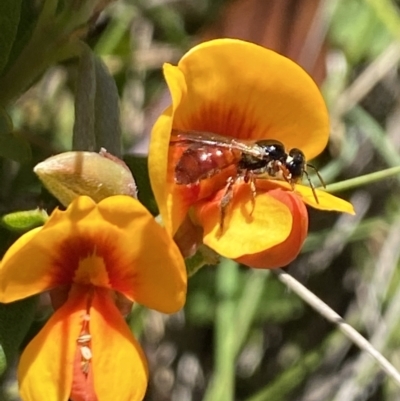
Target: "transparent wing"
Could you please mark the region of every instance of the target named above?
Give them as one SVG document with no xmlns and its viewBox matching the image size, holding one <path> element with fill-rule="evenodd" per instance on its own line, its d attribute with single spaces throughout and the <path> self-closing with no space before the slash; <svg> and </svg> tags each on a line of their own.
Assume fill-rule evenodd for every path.
<svg viewBox="0 0 400 401">
<path fill-rule="evenodd" d="M 245 141 L 234 138 L 228 136 L 224 136 L 209 132 L 201 131 L 187 131 L 175 129 L 172 129 L 171 135 L 170 144 L 175 145 L 181 145 L 200 144 L 230 149 L 230 150 L 234 149 L 258 158 L 263 158 L 263 150 L 253 141 Z"/>
</svg>

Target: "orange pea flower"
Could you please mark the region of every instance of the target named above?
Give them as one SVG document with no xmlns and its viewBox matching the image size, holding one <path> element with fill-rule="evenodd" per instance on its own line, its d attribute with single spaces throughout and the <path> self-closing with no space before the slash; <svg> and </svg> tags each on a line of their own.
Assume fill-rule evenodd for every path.
<svg viewBox="0 0 400 401">
<path fill-rule="evenodd" d="M 193 48 L 179 61 L 178 66 L 164 64 L 164 74 L 173 102 L 157 120 L 152 132 L 149 157 L 150 177 L 153 189 L 165 227 L 171 234 L 175 234 L 187 215 L 203 230 L 203 242 L 221 255 L 255 267 L 270 268 L 286 265 L 297 256 L 307 234 L 308 222 L 306 204 L 318 209 L 354 213 L 352 205 L 323 191 L 316 190 L 317 203 L 310 187 L 299 183 L 294 188 L 284 180 L 256 179 L 256 195 L 254 199 L 249 184 L 237 181 L 233 187 L 233 198 L 227 208 L 223 233 L 220 233 L 221 199 L 226 192 L 227 178 L 237 176 L 236 166 L 232 165 L 206 179 L 190 185 L 177 184 L 175 180 L 175 167 L 182 153 L 170 140 L 172 130 L 207 132 L 243 140 L 273 139 L 283 143 L 287 151 L 294 148 L 301 148 L 308 161 L 322 152 L 328 142 L 329 126 L 327 110 L 322 97 L 315 83 L 300 67 L 290 60 L 272 51 L 250 43 L 233 39 L 220 39 L 203 43 Z"/>
<path fill-rule="evenodd" d="M 140 303 L 148 307 L 167 313 L 176 312 L 184 305 L 186 293 L 186 273 L 184 263 L 178 249 L 168 234 L 155 221 L 145 208 L 136 200 L 127 196 L 116 196 L 107 198 L 97 204 L 87 196 L 75 198 L 66 211 L 55 210 L 43 227 L 32 230 L 21 237 L 8 249 L 0 265 L 0 302 L 9 303 L 51 289 L 57 303 L 65 292 L 67 299 L 56 311 L 36 337 L 31 341 L 22 353 L 18 371 L 21 398 L 25 401 L 104 401 L 118 400 L 135 401 L 142 400 L 146 390 L 148 378 L 146 359 L 138 343 L 133 336 L 116 305 L 121 298 Z"/>
</svg>

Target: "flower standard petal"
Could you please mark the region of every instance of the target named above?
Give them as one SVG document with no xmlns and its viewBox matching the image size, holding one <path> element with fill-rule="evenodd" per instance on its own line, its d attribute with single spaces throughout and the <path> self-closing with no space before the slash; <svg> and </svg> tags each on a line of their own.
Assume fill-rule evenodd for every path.
<svg viewBox="0 0 400 401">
<path fill-rule="evenodd" d="M 0 302 L 11 302 L 52 288 L 60 285 L 72 283 L 71 277 L 66 276 L 63 267 L 57 264 L 59 248 L 70 236 L 75 234 L 76 228 L 76 222 L 88 216 L 95 207 L 95 203 L 89 197 L 83 197 L 78 199 L 70 206 L 66 212 L 55 210 L 43 227 L 32 230 L 22 236 L 9 248 L 0 264 Z"/>
<path fill-rule="evenodd" d="M 85 293 L 75 292 L 61 308 L 56 311 L 36 337 L 28 344 L 21 356 L 18 371 L 18 377 L 21 396 L 24 401 L 34 401 L 41 400 L 45 395 L 46 401 L 67 401 L 70 395 L 73 373 L 73 364 L 76 347 L 76 341 L 79 335 L 83 313 L 86 305 L 86 298 Z"/>
<path fill-rule="evenodd" d="M 186 85 L 185 78 L 180 70 L 170 65 L 166 64 L 164 67 L 164 72 L 170 91 L 172 103 L 157 120 L 152 130 L 149 155 L 149 164 L 151 185 L 159 208 L 160 213 L 163 218 L 163 223 L 169 233 L 175 232 L 178 227 L 172 227 L 173 219 L 171 214 L 181 215 L 183 210 L 183 217 L 186 212 L 184 205 L 181 205 L 171 199 L 173 185 L 174 187 L 172 165 L 168 161 L 169 145 L 174 113 L 181 102 L 183 97 L 186 92 Z"/>
<path fill-rule="evenodd" d="M 102 289 L 96 289 L 93 298 L 90 325 L 92 336 L 92 348 L 93 356 L 92 363 L 93 369 L 94 387 L 99 401 L 141 401 L 146 391 L 148 375 L 147 366 L 144 355 L 138 343 L 134 338 L 114 303 L 108 290 Z"/>
<path fill-rule="evenodd" d="M 56 255 L 52 249 L 54 244 L 68 235 L 63 229 L 65 225 L 47 230 L 43 228 L 32 230 L 21 237 L 9 248 L 0 264 L 0 302 L 12 302 L 47 290 L 59 285 L 65 284 L 60 279 L 57 273 L 57 266 L 52 265 Z"/>
<path fill-rule="evenodd" d="M 184 263 L 177 247 L 162 227 L 158 225 L 148 211 L 136 200 L 127 196 L 116 196 L 108 198 L 96 205 L 89 197 L 77 198 L 65 212 L 57 211 L 45 226 L 22 237 L 12 246 L 3 259 L 0 272 L 1 276 L 0 301 L 9 302 L 58 286 L 78 282 L 112 288 L 119 291 L 132 300 L 165 312 L 178 311 L 184 304 L 186 292 L 186 272 Z"/>
<path fill-rule="evenodd" d="M 220 191 L 212 200 L 208 199 L 197 203 L 193 208 L 196 221 L 204 228 L 203 242 L 222 256 L 234 259 L 249 254 L 257 253 L 270 248 L 285 241 L 291 232 L 293 220 L 290 210 L 285 204 L 264 192 L 258 192 L 254 200 L 248 184 L 234 185 L 232 200 L 228 207 L 223 223 L 223 233 L 220 232 L 221 211 L 219 206 L 224 190 Z"/>
<path fill-rule="evenodd" d="M 329 134 L 329 126 L 327 110 L 320 91 L 312 79 L 302 68 L 292 61 L 272 51 L 251 43 L 233 39 L 220 39 L 203 43 L 193 48 L 180 60 L 178 67 L 185 76 L 187 91 L 174 115 L 174 127 L 182 129 L 203 130 L 242 139 L 275 139 L 284 143 L 287 148 L 301 148 L 308 160 L 320 153 L 326 146 Z M 164 73 L 169 74 L 170 69 Z"/>
<path fill-rule="evenodd" d="M 117 199 L 107 198 L 98 205 L 99 213 L 103 219 L 118 227 L 118 238 L 115 244 L 119 247 L 118 258 L 113 259 L 112 263 L 106 263 L 112 288 L 122 293 L 127 297 L 148 307 L 169 313 L 179 310 L 185 303 L 187 278 L 185 265 L 178 248 L 171 238 L 162 227 L 158 225 L 148 211 L 137 201 L 131 198 L 122 196 Z M 116 238 L 116 233 L 110 235 L 109 242 Z"/>
</svg>

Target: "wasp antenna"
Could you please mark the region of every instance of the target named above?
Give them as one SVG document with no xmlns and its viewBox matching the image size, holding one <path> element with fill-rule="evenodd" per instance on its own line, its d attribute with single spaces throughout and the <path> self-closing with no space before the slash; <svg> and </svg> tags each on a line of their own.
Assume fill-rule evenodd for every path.
<svg viewBox="0 0 400 401">
<path fill-rule="evenodd" d="M 322 177 L 317 168 L 312 165 L 308 164 L 306 164 L 306 166 L 313 169 L 317 175 L 323 187 L 326 188 L 326 185 Z"/>
<path fill-rule="evenodd" d="M 311 180 L 307 171 L 305 170 L 304 169 L 304 174 L 305 174 L 310 186 L 312 190 L 313 195 L 317 204 L 319 204 L 319 202 L 315 189 L 315 187 Z"/>
</svg>

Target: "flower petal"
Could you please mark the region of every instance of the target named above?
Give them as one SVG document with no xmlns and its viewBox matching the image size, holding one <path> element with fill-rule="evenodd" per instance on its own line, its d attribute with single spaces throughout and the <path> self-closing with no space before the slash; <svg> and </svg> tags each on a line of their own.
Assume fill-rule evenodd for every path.
<svg viewBox="0 0 400 401">
<path fill-rule="evenodd" d="M 22 236 L 9 248 L 0 264 L 0 302 L 10 302 L 30 296 L 57 286 L 70 283 L 70 279 L 56 262 L 59 255 L 59 245 L 75 234 L 76 227 L 69 220 L 82 220 L 97 206 L 89 197 L 82 197 L 72 204 L 66 212 L 55 210 L 43 227 L 32 230 Z"/>
<path fill-rule="evenodd" d="M 84 292 L 75 291 L 64 305 L 56 311 L 36 337 L 28 344 L 21 356 L 18 371 L 18 376 L 21 398 L 25 401 L 34 401 L 41 400 L 46 394 L 46 401 L 65 401 L 69 399 L 72 383 L 74 355 L 77 347 L 76 342 L 81 328 L 82 318 L 86 305 L 86 297 Z"/>
<path fill-rule="evenodd" d="M 224 223 L 223 233 L 220 232 L 220 221 L 221 217 L 220 200 L 226 190 L 222 190 L 211 200 L 199 201 L 193 208 L 196 221 L 204 228 L 203 242 L 222 256 L 234 259 L 247 255 L 261 252 L 285 241 L 291 232 L 292 228 L 292 216 L 290 210 L 285 204 L 263 192 L 258 192 L 254 200 L 254 211 L 252 195 L 249 184 L 239 184 L 234 186 L 232 199 L 228 207 Z"/>
<path fill-rule="evenodd" d="M 182 98 L 186 92 L 186 85 L 184 76 L 180 70 L 167 64 L 164 67 L 164 72 L 171 95 L 172 103 L 157 120 L 152 130 L 149 154 L 149 168 L 151 172 L 150 177 L 152 189 L 159 208 L 160 213 L 163 219 L 163 223 L 165 227 L 170 234 L 174 233 L 178 227 L 173 227 L 173 220 L 172 215 L 177 215 L 176 219 L 182 221 L 187 210 L 183 202 L 179 203 L 179 198 L 173 201 L 172 197 L 173 177 L 173 166 L 168 163 L 168 159 L 170 136 L 172 128 L 173 116 Z"/>
<path fill-rule="evenodd" d="M 232 39 L 219 39 L 203 43 L 195 47 L 184 56 L 176 67 L 168 64 L 164 64 L 164 73 L 172 98 L 172 105 L 158 119 L 153 129 L 149 155 L 149 168 L 153 191 L 164 223 L 168 232 L 173 235 L 177 230 L 189 208 L 200 196 L 193 196 L 196 191 L 183 185 L 174 185 L 174 169 L 176 162 L 173 151 L 167 147 L 172 127 L 183 130 L 195 130 L 212 132 L 222 135 L 250 140 L 273 139 L 283 142 L 287 149 L 300 148 L 305 154 L 308 160 L 319 154 L 324 148 L 328 140 L 329 130 L 328 114 L 322 97 L 316 85 L 303 69 L 290 60 L 272 51 L 248 42 Z M 204 183 L 200 182 L 197 192 L 204 193 Z"/>
<path fill-rule="evenodd" d="M 258 188 L 268 190 L 266 189 L 280 188 L 291 191 L 300 196 L 304 203 L 316 209 L 330 211 L 345 212 L 343 213 L 355 214 L 354 208 L 352 204 L 323 190 L 315 189 L 315 194 L 318 200 L 318 204 L 315 198 L 312 188 L 308 186 L 297 184 L 292 189 L 292 186 L 286 182 L 277 180 L 273 181 L 271 180 L 259 179 L 256 184 Z"/>
<path fill-rule="evenodd" d="M 299 66 L 289 59 L 263 47 L 248 42 L 232 39 L 219 39 L 203 43 L 190 50 L 180 61 L 177 68 L 184 73 L 187 89 L 173 117 L 173 126 L 180 129 L 191 130 L 201 130 L 244 139 L 277 139 L 289 148 L 301 148 L 308 160 L 315 157 L 326 147 L 329 134 L 329 126 L 327 110 L 320 91 L 310 76 Z M 175 73 L 172 66 L 164 71 L 168 82 L 169 74 Z M 181 88 L 169 87 L 172 95 L 178 97 L 176 93 Z"/>
<path fill-rule="evenodd" d="M 293 217 L 293 221 L 291 233 L 285 241 L 266 250 L 258 253 L 245 255 L 235 260 L 241 263 L 250 267 L 263 268 L 276 268 L 286 266 L 297 257 L 306 238 L 308 229 L 308 214 L 305 205 L 299 196 L 295 192 L 278 189 L 269 190 L 268 195 L 282 202 L 289 208 L 290 212 Z"/>
<path fill-rule="evenodd" d="M 92 337 L 92 347 L 93 357 L 92 361 L 94 386 L 99 401 L 141 401 L 144 396 L 147 386 L 148 374 L 146 360 L 140 346 L 131 333 L 127 325 L 115 305 L 108 291 L 104 289 L 96 289 L 92 303 L 90 326 Z"/>
<path fill-rule="evenodd" d="M 93 381 L 93 369 L 88 370 L 87 374 L 83 372 L 82 365 L 82 356 L 82 351 L 78 346 L 76 349 L 73 365 L 73 379 L 71 387 L 71 391 L 69 401 L 98 401 L 97 395 L 95 393 Z"/>
<path fill-rule="evenodd" d="M 308 205 L 314 208 L 319 210 L 334 211 L 348 213 L 354 215 L 355 211 L 352 204 L 325 191 L 321 190 L 315 189 L 315 193 L 318 200 L 318 204 L 315 198 L 310 187 L 305 186 L 301 185 L 296 185 L 296 193 L 300 194 L 304 202 Z"/>
<path fill-rule="evenodd" d="M 77 198 L 65 212 L 57 211 L 42 228 L 20 238 L 7 252 L 0 266 L 0 302 L 10 302 L 56 286 L 72 284 L 74 282 L 112 288 L 122 293 L 131 300 L 165 312 L 175 312 L 183 306 L 186 293 L 186 271 L 183 259 L 176 245 L 164 229 L 157 224 L 147 209 L 136 200 L 127 196 L 108 197 L 97 205 L 88 197 Z"/>
<path fill-rule="evenodd" d="M 0 264 L 0 302 L 6 303 L 21 299 L 41 292 L 56 286 L 60 284 L 57 276 L 52 273 L 54 269 L 51 263 L 52 257 L 52 252 L 49 248 L 47 232 L 43 236 L 43 228 L 41 227 L 30 231 L 22 236 L 9 248 Z"/>
<path fill-rule="evenodd" d="M 151 308 L 167 313 L 177 312 L 185 303 L 187 279 L 185 264 L 177 246 L 163 228 L 159 226 L 144 206 L 134 199 L 120 196 L 118 201 L 113 197 L 107 198 L 98 205 L 99 212 L 104 219 L 120 228 L 118 232 L 110 235 L 108 240 L 118 248 L 118 254 L 107 263 L 107 269 L 109 273 L 111 287 L 120 292 L 130 299 Z M 119 236 L 114 240 L 115 234 Z"/>
</svg>

